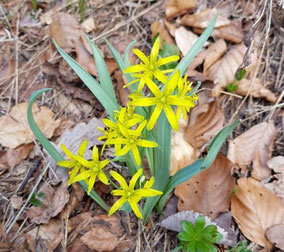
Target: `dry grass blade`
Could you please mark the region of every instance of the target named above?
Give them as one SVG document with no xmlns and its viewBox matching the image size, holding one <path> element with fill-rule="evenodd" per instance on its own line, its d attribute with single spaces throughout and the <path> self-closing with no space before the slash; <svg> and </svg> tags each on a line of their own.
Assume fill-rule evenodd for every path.
<svg viewBox="0 0 284 252">
<path fill-rule="evenodd" d="M 264 187 L 261 183 L 256 180 L 252 178 L 243 178 L 238 180 L 237 191 L 233 196 L 231 202 L 231 211 L 232 215 L 237 223 L 239 228 L 246 237 L 250 240 L 264 247 L 268 250 L 272 249 L 272 245 L 265 236 L 265 230 L 270 227 L 277 224 L 284 224 L 284 206 L 281 200 L 274 194 Z"/>
</svg>

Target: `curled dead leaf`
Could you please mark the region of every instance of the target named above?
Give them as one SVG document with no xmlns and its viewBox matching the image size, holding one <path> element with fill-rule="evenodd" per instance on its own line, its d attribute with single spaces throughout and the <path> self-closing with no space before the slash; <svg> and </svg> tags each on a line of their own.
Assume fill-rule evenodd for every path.
<svg viewBox="0 0 284 252">
<path fill-rule="evenodd" d="M 184 25 L 193 27 L 206 29 L 212 21 L 216 15 L 217 15 L 218 11 L 216 8 L 210 9 L 207 8 L 198 13 L 191 15 L 187 15 L 183 16 L 181 20 L 181 24 Z M 216 28 L 230 24 L 230 20 L 220 14 L 219 14 L 215 24 L 215 28 Z"/>
<path fill-rule="evenodd" d="M 80 40 L 81 32 L 81 28 L 79 22 L 71 15 L 67 13 L 59 12 L 52 17 L 52 22 L 50 26 L 49 27 L 50 36 L 54 39 L 61 48 L 68 53 L 69 53 L 75 49 L 75 47 L 76 43 Z"/>
<path fill-rule="evenodd" d="M 84 21 L 81 25 L 82 30 L 86 33 L 90 33 L 90 32 L 98 30 L 97 29 L 97 25 L 96 27 L 95 21 L 93 17 L 90 17 Z"/>
<path fill-rule="evenodd" d="M 174 40 L 170 34 L 169 33 L 167 29 L 162 20 L 158 21 L 157 21 L 151 24 L 151 35 L 152 39 L 158 32 L 159 34 L 159 36 L 162 43 L 160 44 L 160 48 L 162 47 L 163 43 L 164 40 L 166 44 L 175 44 Z"/>
<path fill-rule="evenodd" d="M 194 0 L 168 0 L 166 6 L 165 11 L 166 15 L 166 19 L 168 19 L 169 20 L 173 18 L 181 15 L 188 12 L 190 10 L 194 8 L 196 4 L 196 1 Z"/>
<path fill-rule="evenodd" d="M 268 101 L 272 103 L 275 103 L 277 100 L 278 99 L 276 95 L 269 90 L 268 88 L 264 87 L 260 79 L 258 78 L 256 78 L 253 83 L 251 79 L 244 79 L 237 83 L 238 87 L 238 88 L 236 91 L 236 93 L 242 95 L 242 96 L 246 96 L 250 89 L 252 84 L 253 84 L 253 86 L 250 95 L 257 98 L 264 98 Z"/>
<path fill-rule="evenodd" d="M 28 103 L 24 102 L 16 105 L 12 107 L 9 113 L 5 116 L 1 116 L 0 120 L 2 123 L 0 130 L 0 142 L 3 146 L 11 148 L 16 148 L 21 145 L 31 143 L 33 140 L 33 134 L 28 125 L 27 118 L 27 113 Z M 32 108 L 35 121 L 43 133 L 47 138 L 51 138 L 53 135 L 56 128 L 59 127 L 61 120 L 59 119 L 55 120 L 53 119 L 54 113 L 48 108 L 44 106 L 39 109 L 35 103 Z"/>
<path fill-rule="evenodd" d="M 54 217 L 60 213 L 68 201 L 69 201 L 70 195 L 67 189 L 67 185 L 63 182 L 60 187 L 55 191 L 54 190 L 51 186 L 47 184 L 39 191 L 44 193 L 44 196 L 41 201 L 42 205 L 38 207 L 34 206 L 30 207 L 31 208 L 27 211 L 27 215 L 28 217 L 32 223 L 42 224 L 40 223 L 48 223 L 52 217 Z"/>
<path fill-rule="evenodd" d="M 191 210 L 202 213 L 204 215 L 209 216 L 213 220 L 217 217 L 220 212 L 222 212 L 229 210 L 230 201 L 233 189 L 235 184 L 233 179 L 231 175 L 231 169 L 233 165 L 230 160 L 221 154 L 218 154 L 213 164 L 207 169 L 199 173 L 189 180 L 182 184 L 177 186 L 175 190 L 175 194 L 179 199 L 178 206 L 178 210 L 181 211 Z"/>
<path fill-rule="evenodd" d="M 265 184 L 265 187 L 276 194 L 280 199 L 281 197 L 283 204 L 284 202 L 284 173 L 279 173 L 281 174 L 275 174 L 274 177 L 276 180 L 273 181 L 273 182 Z"/>
<path fill-rule="evenodd" d="M 41 225 L 36 227 L 29 231 L 25 234 L 26 241 L 31 251 L 37 251 L 38 246 L 39 247 L 43 249 L 43 251 L 54 251 L 58 245 L 59 245 L 63 238 L 63 234 L 64 234 L 62 227 L 62 221 L 57 219 L 52 219 L 46 224 Z"/>
<path fill-rule="evenodd" d="M 284 206 L 281 199 L 267 189 L 261 183 L 256 180 L 252 178 L 242 178 L 238 180 L 238 184 L 236 187 L 236 192 L 233 196 L 231 202 L 231 212 L 239 228 L 244 235 L 250 240 L 264 247 L 268 250 L 272 249 L 272 244 L 266 239 L 265 234 L 265 230 L 270 227 L 277 224 L 284 224 Z"/>
<path fill-rule="evenodd" d="M 266 122 L 261 123 L 254 126 L 244 133 L 233 140 L 229 142 L 228 157 L 229 159 L 240 167 L 245 170 L 252 163 L 253 170 L 252 171 L 252 176 L 257 179 L 260 180 L 264 179 L 270 176 L 271 172 L 267 165 L 267 162 L 270 157 L 274 141 L 276 137 L 277 133 L 273 121 L 269 121 L 268 123 Z"/>
<path fill-rule="evenodd" d="M 284 156 L 278 156 L 274 157 L 268 160 L 267 164 L 270 169 L 273 169 L 274 172 L 279 173 L 284 173 Z"/>
<path fill-rule="evenodd" d="M 29 143 L 31 144 L 26 144 L 18 147 L 14 149 L 9 148 L 6 154 L 7 156 L 7 163 L 9 167 L 13 167 L 18 164 L 29 155 L 30 151 L 33 149 L 34 145 L 33 143 Z"/>
<path fill-rule="evenodd" d="M 188 143 L 193 146 L 198 157 L 201 148 L 204 144 L 208 144 L 218 132 L 222 129 L 225 122 L 224 112 L 218 105 L 216 101 L 206 104 L 200 105 L 191 110 L 189 125 L 185 133 L 185 138 Z"/>
<path fill-rule="evenodd" d="M 210 67 L 208 68 L 206 72 L 206 76 L 212 80 L 213 80 L 216 85 L 214 91 L 214 95 L 217 96 L 219 95 L 220 91 L 224 89 L 228 84 L 232 83 L 234 79 L 235 73 L 240 65 L 242 64 L 244 55 L 246 51 L 246 47 L 242 44 L 241 45 L 237 45 L 232 47 L 227 53 L 225 56 L 224 56 L 218 61 Z"/>
<path fill-rule="evenodd" d="M 266 229 L 265 233 L 268 240 L 278 248 L 282 250 L 284 250 L 284 224 L 277 224 L 279 225 L 275 225 L 267 229 Z"/>
<path fill-rule="evenodd" d="M 175 35 L 174 33 L 176 44 L 184 56 L 198 39 L 198 36 L 192 32 L 181 26 L 181 27 L 175 30 Z"/>
<path fill-rule="evenodd" d="M 231 21 L 230 24 L 216 28 L 213 30 L 210 36 L 214 37 L 238 44 L 242 42 L 244 38 L 243 29 L 242 31 L 241 23 L 236 21 Z M 204 31 L 204 29 L 198 28 L 194 28 L 193 31 L 198 34 L 202 34 Z"/>
</svg>

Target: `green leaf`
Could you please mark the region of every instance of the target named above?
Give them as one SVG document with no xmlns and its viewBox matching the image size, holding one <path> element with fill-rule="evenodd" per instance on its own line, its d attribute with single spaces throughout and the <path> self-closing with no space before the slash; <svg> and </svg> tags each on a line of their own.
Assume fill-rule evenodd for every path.
<svg viewBox="0 0 284 252">
<path fill-rule="evenodd" d="M 41 131 L 37 125 L 35 121 L 33 116 L 32 109 L 33 104 L 38 96 L 44 92 L 51 90 L 52 89 L 46 88 L 36 91 L 30 96 L 29 103 L 27 111 L 27 117 L 29 125 L 32 131 L 37 139 L 40 143 L 46 150 L 56 161 L 57 162 L 63 160 L 64 160 L 62 156 L 60 154 L 48 140 Z M 90 193 L 90 197 L 95 201 L 104 209 L 107 211 L 109 210 L 109 207 L 100 197 L 93 189 Z M 88 191 L 88 187 L 84 180 L 79 182 L 79 183 L 86 192 Z"/>
<path fill-rule="evenodd" d="M 130 43 L 126 48 L 123 55 L 123 60 L 126 67 L 129 67 L 130 66 L 129 57 L 129 52 L 131 48 L 135 45 L 137 41 L 136 41 L 134 38 L 132 42 L 130 42 Z"/>
<path fill-rule="evenodd" d="M 221 147 L 225 141 L 226 139 L 232 132 L 239 123 L 241 121 L 237 120 L 236 121 L 222 129 L 218 134 L 214 137 L 209 146 L 209 151 L 202 165 L 201 169 L 205 169 L 211 166 L 215 159 Z"/>
<path fill-rule="evenodd" d="M 235 74 L 235 79 L 238 81 L 242 80 L 245 76 L 246 72 L 247 71 L 243 68 L 241 69 L 239 69 Z"/>
<path fill-rule="evenodd" d="M 234 80 L 233 82 L 226 86 L 226 90 L 231 93 L 235 92 L 238 88 L 238 86 L 235 82 Z"/>
<path fill-rule="evenodd" d="M 152 39 L 152 45 L 153 45 L 159 36 L 160 34 L 161 33 L 157 32 Z"/>
<path fill-rule="evenodd" d="M 196 233 L 201 233 L 206 224 L 205 218 L 201 215 L 200 214 L 196 221 L 195 225 L 195 229 Z"/>
<path fill-rule="evenodd" d="M 114 110 L 119 110 L 119 106 L 117 105 L 117 101 L 112 99 L 105 91 L 95 79 L 83 68 L 73 59 L 60 48 L 56 42 L 55 40 L 54 42 L 55 46 L 63 58 L 75 72 L 78 76 L 90 90 L 100 102 L 102 104 L 106 111 L 109 116 L 113 119 L 114 119 Z"/>
<path fill-rule="evenodd" d="M 196 243 L 196 248 L 197 252 L 217 252 L 217 250 L 215 246 L 209 243 L 204 242 L 200 241 Z"/>
<path fill-rule="evenodd" d="M 179 232 L 177 236 L 179 240 L 188 242 L 193 240 L 192 236 L 187 233 L 183 231 L 181 232 Z"/>
<path fill-rule="evenodd" d="M 170 163 L 171 151 L 171 133 L 172 129 L 168 121 L 164 112 L 162 111 L 157 123 L 157 139 L 158 147 L 154 149 L 154 158 L 155 156 L 154 164 L 155 176 L 154 174 L 155 182 L 153 188 L 161 191 L 165 191 L 164 190 L 169 180 L 170 171 L 170 167 L 171 161 Z M 154 207 L 160 198 L 162 196 L 157 196 L 155 197 L 147 198 L 144 208 L 143 216 L 145 221 L 147 220 Z"/>
<path fill-rule="evenodd" d="M 85 36 L 92 50 L 95 62 L 99 77 L 100 83 L 101 86 L 104 90 L 110 97 L 113 101 L 116 101 L 116 97 L 112 82 L 109 74 L 107 66 L 104 60 L 104 59 L 100 53 L 99 49 L 96 46 L 88 37 L 89 36 Z M 116 104 L 117 106 L 119 105 L 117 104 Z"/>
<path fill-rule="evenodd" d="M 162 49 L 159 54 L 162 58 L 163 58 L 175 55 L 180 55 L 180 52 L 177 46 L 169 44 L 170 45 L 164 45 Z M 169 62 L 171 63 L 167 63 L 167 64 L 160 67 L 161 70 L 171 69 L 175 69 L 178 64 L 178 62 Z"/>
<path fill-rule="evenodd" d="M 201 166 L 203 162 L 203 159 L 197 159 L 193 164 L 189 165 L 184 168 L 180 170 L 172 176 L 167 185 L 162 196 L 161 197 L 157 206 L 159 211 L 161 212 L 166 202 L 167 198 L 173 189 L 178 185 L 186 181 L 201 171 Z"/>
<path fill-rule="evenodd" d="M 36 197 L 41 198 L 45 196 L 45 193 L 41 192 L 36 195 L 38 196 Z"/>
<path fill-rule="evenodd" d="M 194 227 L 192 223 L 188 221 L 182 221 L 181 224 L 182 228 L 186 233 L 191 234 L 195 232 L 195 231 Z"/>
</svg>

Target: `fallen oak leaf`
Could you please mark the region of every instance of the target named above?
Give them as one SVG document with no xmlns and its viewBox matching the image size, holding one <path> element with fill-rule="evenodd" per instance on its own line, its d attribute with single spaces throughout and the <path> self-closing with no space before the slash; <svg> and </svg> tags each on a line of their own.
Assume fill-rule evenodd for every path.
<svg viewBox="0 0 284 252">
<path fill-rule="evenodd" d="M 69 200 L 70 196 L 70 195 L 67 189 L 67 181 L 66 183 L 62 183 L 58 189 L 56 191 L 49 185 L 48 184 L 44 185 L 40 192 L 44 193 L 44 197 L 41 201 L 41 206 L 38 207 L 34 206 L 30 207 L 27 213 L 28 218 L 30 219 L 32 223 L 40 224 L 43 223 L 48 223 L 52 217 L 54 217 L 58 215 L 62 210 Z"/>
<path fill-rule="evenodd" d="M 242 178 L 238 180 L 238 184 L 236 187 L 236 193 L 232 196 L 231 203 L 231 213 L 237 224 L 242 233 L 250 240 L 264 247 L 269 251 L 272 247 L 272 244 L 266 239 L 265 234 L 265 230 L 270 227 L 277 224 L 284 224 L 284 206 L 281 199 L 264 187 L 261 183 L 256 180 L 252 178 Z"/>
<path fill-rule="evenodd" d="M 178 206 L 178 210 L 181 211 L 191 210 L 202 213 L 203 215 L 208 216 L 213 220 L 217 217 L 219 213 L 226 211 L 229 209 L 232 192 L 235 184 L 233 179 L 231 175 L 231 169 L 233 165 L 230 160 L 221 154 L 218 154 L 213 164 L 207 169 L 199 173 L 187 181 L 177 186 L 175 190 L 175 194 L 179 199 Z"/>
<path fill-rule="evenodd" d="M 268 101 L 272 103 L 274 103 L 277 101 L 278 97 L 268 89 L 265 87 L 263 85 L 260 79 L 256 77 L 254 81 L 253 84 L 251 79 L 247 79 L 245 78 L 238 82 L 237 83 L 238 89 L 237 87 L 236 93 L 245 97 L 250 90 L 252 83 L 253 85 L 253 86 L 251 90 L 250 95 L 257 98 L 264 98 Z"/>
<path fill-rule="evenodd" d="M 196 3 L 196 1 L 194 0 L 168 0 L 165 8 L 166 19 L 170 20 L 187 12 L 195 7 Z"/>
<path fill-rule="evenodd" d="M 7 156 L 7 163 L 10 168 L 11 168 L 18 164 L 28 156 L 30 152 L 34 147 L 34 144 L 32 143 L 28 144 L 26 144 L 18 147 L 14 149 L 10 148 L 10 150 L 9 148 L 6 154 Z"/>
<path fill-rule="evenodd" d="M 24 102 L 16 105 L 12 107 L 9 113 L 5 116 L 1 116 L 0 120 L 2 123 L 0 130 L 0 142 L 3 146 L 11 148 L 16 148 L 23 144 L 27 144 L 33 141 L 34 136 L 28 125 L 27 118 L 27 114 L 28 102 Z M 55 120 L 53 119 L 54 113 L 48 108 L 44 106 L 39 109 L 37 105 L 33 104 L 32 110 L 34 117 L 36 123 L 43 133 L 47 138 L 51 138 L 53 135 L 56 128 L 60 126 L 61 120 L 59 119 Z"/>
<path fill-rule="evenodd" d="M 151 38 L 153 39 L 155 35 L 159 33 L 160 41 L 163 43 L 160 43 L 160 48 L 162 48 L 164 41 L 167 44 L 175 44 L 174 40 L 170 34 L 169 33 L 167 29 L 162 20 L 158 21 L 157 21 L 151 24 L 150 29 L 151 27 Z"/>
<path fill-rule="evenodd" d="M 271 154 L 273 143 L 276 137 L 277 133 L 273 121 L 269 121 L 268 123 L 266 122 L 261 123 L 254 126 L 244 133 L 233 140 L 229 142 L 228 157 L 231 161 L 235 163 L 244 170 L 252 163 L 252 176 L 257 179 L 260 180 L 264 179 L 270 176 L 271 172 L 267 165 L 267 162 Z"/>
<path fill-rule="evenodd" d="M 214 28 L 214 29 L 210 35 L 211 37 L 215 37 L 220 39 L 224 39 L 227 41 L 232 42 L 238 44 L 242 42 L 244 38 L 243 29 L 242 31 L 241 23 L 236 21 L 231 21 L 230 24 L 216 28 Z M 204 29 L 198 28 L 194 28 L 193 31 L 198 34 L 202 34 L 204 31 Z"/>
<path fill-rule="evenodd" d="M 267 230 L 266 228 L 265 234 L 269 241 L 278 248 L 282 250 L 284 250 L 284 224 L 279 224 L 268 228 Z"/>
<path fill-rule="evenodd" d="M 200 28 L 206 29 L 218 13 L 218 10 L 215 8 L 211 9 L 207 8 L 198 13 L 191 15 L 186 15 L 182 17 L 181 22 L 182 25 L 191 26 L 191 27 Z M 219 14 L 214 27 L 216 28 L 230 24 L 230 20 L 220 14 Z"/>
</svg>

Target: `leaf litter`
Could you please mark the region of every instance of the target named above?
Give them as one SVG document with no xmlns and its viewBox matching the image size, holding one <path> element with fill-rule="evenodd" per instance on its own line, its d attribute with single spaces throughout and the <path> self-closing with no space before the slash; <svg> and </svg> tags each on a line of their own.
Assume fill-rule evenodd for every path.
<svg viewBox="0 0 284 252">
<path fill-rule="evenodd" d="M 278 95 L 283 87 L 279 65 L 281 57 L 268 48 L 271 46 L 281 52 L 279 35 L 275 33 L 279 6 L 273 11 L 273 31 L 264 26 L 264 18 L 260 17 L 261 28 L 257 28 L 264 39 L 264 31 L 270 32 L 266 50 L 261 54 L 256 40 L 251 48 L 246 40 L 254 41 L 255 37 L 248 38 L 247 34 L 252 25 L 249 21 L 256 13 L 261 4 L 252 5 L 242 1 L 237 5 L 232 1 L 222 5 L 203 1 L 171 0 L 161 7 L 165 10 L 165 15 L 157 8 L 145 14 L 144 18 L 131 19 L 131 13 L 148 7 L 148 3 L 142 2 L 123 6 L 119 2 L 111 3 L 99 1 L 85 1 L 87 8 L 85 22 L 79 23 L 79 16 L 74 3 L 67 6 L 59 2 L 51 6 L 49 1 L 39 2 L 40 11 L 34 18 L 26 18 L 26 12 L 30 10 L 24 3 L 19 10 L 20 22 L 19 44 L 21 52 L 19 61 L 20 101 L 25 102 L 32 91 L 40 87 L 51 86 L 55 90 L 53 95 L 44 97 L 43 104 L 56 113 L 57 120 L 53 120 L 54 114 L 50 111 L 41 119 L 44 125 L 50 123 L 47 134 L 56 143 L 63 142 L 76 149 L 71 139 L 78 136 L 82 139 L 95 134 L 94 130 L 103 112 L 101 106 L 85 92 L 80 92 L 82 85 L 77 77 L 57 55 L 50 43 L 53 38 L 93 75 L 97 75 L 92 53 L 82 35 L 83 31 L 95 40 L 107 61 L 122 103 L 127 104 L 125 89 L 121 88 L 125 83 L 108 50 L 96 37 L 104 33 L 121 54 L 130 41 L 133 34 L 141 47 L 148 48 L 150 40 L 148 35 L 151 26 L 152 38 L 158 32 L 168 44 L 176 44 L 184 55 L 218 10 L 222 10 L 208 44 L 201 50 L 188 69 L 189 78 L 195 81 L 204 81 L 201 87 L 199 105 L 192 110 L 188 121 L 184 122 L 179 132 L 172 133 L 172 161 L 171 174 L 190 164 L 205 153 L 209 143 L 222 127 L 226 125 L 236 111 L 245 120 L 230 138 L 228 157 L 226 145 L 222 150 L 223 156 L 219 154 L 215 165 L 193 178 L 189 184 L 197 179 L 205 188 L 185 187 L 178 200 L 180 205 L 182 198 L 187 200 L 188 210 L 198 211 L 217 220 L 230 211 L 236 221 L 233 225 L 236 237 L 240 230 L 249 241 L 270 248 L 272 244 L 281 249 L 281 239 L 277 235 L 283 222 L 279 220 L 272 221 L 273 213 L 268 212 L 267 206 L 272 205 L 282 211 L 284 178 L 281 168 L 281 159 L 274 161 L 270 157 L 281 156 L 282 123 L 273 114 L 281 105 L 278 100 Z M 65 244 L 73 251 L 92 249 L 101 250 L 129 251 L 136 245 L 145 250 L 151 246 L 154 251 L 161 249 L 161 241 L 165 241 L 166 246 L 173 246 L 174 242 L 167 243 L 167 236 L 164 231 L 151 228 L 145 231 L 131 219 L 127 224 L 132 230 L 131 235 L 121 236 L 125 231 L 124 217 L 116 216 L 114 221 L 105 216 L 91 201 L 86 201 L 82 192 L 74 184 L 71 193 L 57 185 L 67 176 L 57 172 L 55 163 L 51 163 L 48 179 L 50 184 L 40 186 L 42 190 L 48 191 L 40 207 L 29 206 L 24 215 L 30 217 L 29 221 L 41 224 L 26 231 L 16 240 L 19 245 L 25 238 L 29 247 L 52 251 Z M 5 131 L 4 139 L 7 147 L 1 149 L 1 176 L 16 165 L 38 157 L 38 150 L 28 151 L 33 148 L 31 137 L 8 141 Z M 14 100 L 17 94 L 10 92 L 14 86 L 16 62 L 11 56 L 8 61 L 1 59 L 0 80 L 4 85 L 5 96 L 12 94 Z M 245 78 L 236 83 L 238 87 L 235 93 L 228 94 L 226 87 L 234 81 L 236 70 L 245 65 L 247 72 Z M 4 196 L 10 198 L 13 209 L 20 209 L 25 197 L 9 194 Z M 263 209 L 249 209 L 251 201 L 257 201 L 259 191 L 263 196 L 262 203 Z M 9 42 L 9 47 L 0 46 L 2 55 L 10 55 L 15 50 L 13 42 Z M 6 32 L 0 32 L 1 36 L 7 38 L 7 31 L 14 36 L 16 22 L 12 21 L 11 27 L 4 24 Z M 253 51 L 262 62 L 258 68 L 258 62 L 253 59 L 247 64 L 242 61 Z M 256 217 L 267 218 L 270 222 L 253 223 L 254 227 L 247 225 Z M 200 192 L 208 190 L 213 185 L 212 193 L 195 198 L 195 188 Z M 116 24 L 128 20 L 123 29 L 108 33 Z M 69 218 L 67 242 L 64 237 L 63 224 L 61 218 L 65 221 Z M 232 164 L 228 158 L 236 164 L 233 170 L 237 183 L 236 190 L 232 189 L 235 183 L 231 175 Z M 102 197 L 107 198 L 108 190 L 96 188 Z M 16 129 L 26 136 L 26 129 L 16 123 Z M 44 53 L 39 61 L 35 48 L 41 48 Z M 28 192 L 35 175 L 31 176 L 24 193 Z M 8 12 L 12 5 L 3 1 L 4 10 Z M 8 114 L 10 104 L 6 103 L 2 115 Z M 73 130 L 68 128 L 78 122 L 79 118 L 85 122 L 76 126 Z M 264 181 L 258 182 L 251 178 L 239 178 L 250 175 Z M 250 96 L 240 107 L 240 97 Z M 94 138 L 88 147 L 88 154 L 93 144 L 99 144 Z M 235 210 L 241 210 L 244 206 L 249 206 L 243 215 Z M 227 191 L 221 186 L 213 187 L 218 181 L 226 186 Z M 230 218 L 223 218 L 228 227 L 232 224 Z M 250 237 L 251 229 L 258 232 L 254 237 Z M 46 199 L 50 203 L 50 207 L 43 208 Z M 27 51 L 22 45 L 22 41 L 30 46 Z M 66 199 L 58 203 L 54 200 L 62 197 Z M 209 203 L 210 208 L 202 207 L 204 202 Z M 253 110 L 256 103 L 261 113 Z M 38 78 L 35 82 L 30 78 L 37 74 Z M 251 139 L 260 139 L 255 145 Z M 139 240 L 133 240 L 138 231 Z M 232 147 L 233 142 L 238 143 L 238 147 Z M 32 208 L 34 214 L 26 215 Z M 36 71 L 28 70 L 37 65 Z M 45 111 L 45 106 L 40 107 L 39 111 Z M 78 224 L 70 228 L 72 221 Z M 243 143 L 238 139 L 244 135 Z M 89 6 L 93 7 L 91 16 Z M 220 177 L 215 177 L 224 170 Z M 237 167 L 244 168 L 240 172 Z M 17 222 L 13 228 L 19 227 Z M 22 55 L 26 56 L 23 62 Z M 111 227 L 117 230 L 116 234 Z M 26 83 L 31 83 L 28 88 Z"/>
</svg>

